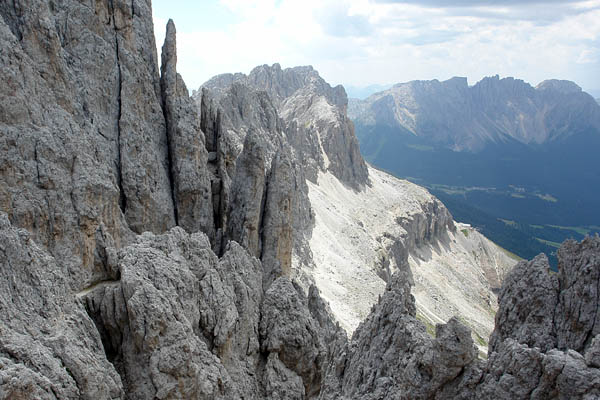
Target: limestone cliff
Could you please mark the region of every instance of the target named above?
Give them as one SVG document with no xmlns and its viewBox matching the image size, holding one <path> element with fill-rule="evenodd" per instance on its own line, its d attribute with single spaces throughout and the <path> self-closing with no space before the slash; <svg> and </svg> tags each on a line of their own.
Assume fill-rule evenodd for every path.
<svg viewBox="0 0 600 400">
<path fill-rule="evenodd" d="M 161 105 L 159 77 L 149 3 L 142 1 L 100 1 L 89 4 L 73 1 L 59 2 L 33 1 L 2 2 L 0 6 L 0 37 L 2 52 L 0 118 L 2 157 L 0 203 L 13 223 L 30 231 L 34 239 L 67 265 L 69 283 L 77 289 L 109 276 L 103 258 L 104 247 L 112 243 L 120 246 L 129 242 L 134 234 L 146 231 L 161 232 L 175 225 L 173 202 L 169 185 L 169 176 L 166 128 Z"/>
<path fill-rule="evenodd" d="M 416 290 L 419 318 L 431 324 L 448 321 L 455 314 L 472 327 L 483 353 L 493 326 L 494 313 L 497 307 L 495 291 L 499 286 L 501 276 L 516 263 L 503 251 L 473 230 L 470 237 L 457 232 L 452 216 L 440 202 L 424 190 L 369 167 L 363 175 L 364 162 L 358 151 L 352 125 L 346 117 L 347 100 L 343 88 L 330 88 L 312 67 L 282 68 L 276 64 L 272 66 L 259 66 L 249 74 L 223 74 L 209 80 L 194 94 L 199 104 L 210 94 L 223 110 L 223 127 L 234 142 L 248 140 L 248 135 L 256 136 L 253 142 L 262 141 L 266 150 L 264 157 L 248 163 L 241 157 L 240 161 L 264 171 L 282 146 L 296 160 L 293 175 L 304 177 L 293 202 L 293 274 L 306 289 L 314 282 L 330 305 L 336 318 L 350 335 L 379 297 L 397 266 L 409 260 L 416 279 Z M 258 199 L 253 199 L 254 206 L 238 207 L 238 214 L 254 208 L 253 227 L 258 219 Z M 250 183 L 255 178 L 245 177 Z"/>
<path fill-rule="evenodd" d="M 213 92 L 227 111 L 234 127 L 238 127 L 243 115 L 248 120 L 257 120 L 249 117 L 245 110 L 228 107 L 230 99 L 240 86 L 259 92 L 257 96 L 269 96 L 281 120 L 279 128 L 285 130 L 287 139 L 298 157 L 303 160 L 304 167 L 307 178 L 314 182 L 318 171 L 330 171 L 338 178 L 348 185 L 358 188 L 367 183 L 367 172 L 365 163 L 361 156 L 351 122 L 346 114 L 348 100 L 344 89 L 340 86 L 333 88 L 322 79 L 311 66 L 282 69 L 279 64 L 258 66 L 247 76 L 242 74 L 221 74 L 202 85 Z"/>
<path fill-rule="evenodd" d="M 414 81 L 396 84 L 391 88 L 372 95 L 364 100 L 352 99 L 349 110 L 352 120 L 364 127 L 376 126 L 389 129 L 399 135 L 408 134 L 413 135 L 435 146 L 447 147 L 456 151 L 478 152 L 491 145 L 520 143 L 530 145 L 540 145 L 551 142 L 560 142 L 572 136 L 589 133 L 596 135 L 600 133 L 600 109 L 592 96 L 585 92 L 573 82 L 560 80 L 547 80 L 534 87 L 524 81 L 510 77 L 500 79 L 498 75 L 485 78 L 470 87 L 466 78 L 455 77 L 445 81 Z"/>
<path fill-rule="evenodd" d="M 281 148 L 276 128 L 266 132 L 274 137 L 237 147 L 233 135 L 224 134 L 220 113 L 207 94 L 198 109 L 177 71 L 175 25 L 169 21 L 159 77 L 149 1 L 100 1 L 90 4 L 68 1 L 57 3 L 31 0 L 0 5 L 1 74 L 6 83 L 0 90 L 0 121 L 2 150 L 0 164 L 2 223 L 2 306 L 0 398 L 216 398 L 267 397 L 276 390 L 301 396 L 319 386 L 321 373 L 296 368 L 280 349 L 262 343 L 278 343 L 271 331 L 260 332 L 261 316 L 269 314 L 269 307 L 282 306 L 263 302 L 265 291 L 290 299 L 296 308 L 271 313 L 270 321 L 293 332 L 302 331 L 286 324 L 314 325 L 312 345 L 322 354 L 320 327 L 308 310 L 308 298 L 289 283 L 293 218 L 300 178 L 292 173 L 296 164 L 283 154 L 265 165 L 243 164 L 268 152 L 270 142 Z M 306 344 L 292 354 L 310 360 L 315 351 Z M 255 176 L 254 186 L 244 176 Z"/>
<path fill-rule="evenodd" d="M 447 244 L 460 235 L 445 207 L 424 190 L 369 169 L 359 155 L 342 88 L 331 88 L 310 68 L 259 67 L 253 74 L 222 76 L 223 90 L 216 84 L 190 97 L 177 69 L 175 25 L 169 21 L 159 73 L 152 26 L 150 1 L 99 0 L 94 2 L 17 0 L 0 4 L 0 230 L 0 399 L 180 399 L 453 398 L 581 398 L 598 395 L 599 354 L 595 323 L 598 306 L 592 284 L 598 269 L 599 238 L 565 245 L 560 255 L 562 272 L 539 289 L 555 299 L 562 313 L 549 324 L 525 298 L 533 293 L 527 284 L 541 270 L 520 265 L 506 280 L 488 362 L 477 361 L 469 330 L 456 319 L 437 326 L 434 340 L 416 318 L 418 308 L 410 292 L 414 277 L 409 266 L 410 258 L 426 261 L 422 251 Z M 387 288 L 350 341 L 306 271 L 321 265 L 314 241 L 323 240 L 320 221 L 325 214 L 314 198 L 328 181 L 335 190 L 384 200 L 381 206 L 395 209 L 391 221 L 375 234 L 381 240 L 373 270 Z M 488 289 L 497 284 L 502 272 L 488 267 L 480 283 Z M 404 196 L 400 202 L 373 195 L 391 187 Z M 340 240 L 363 239 L 341 231 Z M 528 347 L 540 337 L 546 348 Z M 378 222 L 369 216 L 362 227 Z M 348 219 L 353 228 L 359 221 Z"/>
<path fill-rule="evenodd" d="M 597 367 L 597 335 L 589 321 L 595 320 L 597 310 L 596 283 L 589 285 L 599 271 L 600 237 L 585 239 L 581 244 L 567 242 L 561 247 L 558 277 L 551 274 L 546 257 L 540 257 L 531 263 L 521 262 L 507 277 L 500 298 L 500 312 L 497 319 L 488 361 L 477 360 L 473 343 L 467 330 L 455 318 L 444 325 L 437 325 L 435 339 L 428 337 L 422 324 L 417 322 L 414 300 L 410 293 L 408 268 L 401 269 L 388 286 L 385 293 L 366 320 L 360 325 L 347 348 L 329 364 L 324 388 L 321 393 L 321 399 L 355 398 L 359 399 L 401 398 L 420 399 L 525 399 L 581 399 L 594 398 L 600 395 L 600 371 Z M 546 297 L 537 297 L 544 291 L 551 293 L 562 303 L 583 310 L 580 315 L 552 308 L 552 303 L 541 305 Z M 575 284 L 545 285 L 536 290 L 537 279 L 566 282 L 576 276 Z M 541 349 L 535 342 L 540 340 L 545 344 Z M 553 315 L 557 317 L 557 321 L 551 321 Z M 544 338 L 555 338 L 553 342 Z"/>
</svg>

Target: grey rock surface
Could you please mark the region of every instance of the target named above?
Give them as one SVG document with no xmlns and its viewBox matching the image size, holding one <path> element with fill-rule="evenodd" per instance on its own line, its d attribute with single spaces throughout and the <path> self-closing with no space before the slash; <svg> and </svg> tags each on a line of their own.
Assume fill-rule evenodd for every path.
<svg viewBox="0 0 600 400">
<path fill-rule="evenodd" d="M 434 143 L 459 151 L 478 151 L 491 143 L 508 143 L 515 140 L 527 144 L 540 144 L 583 132 L 600 131 L 600 108 L 593 98 L 573 82 L 554 80 L 545 81 L 534 87 L 519 79 L 509 78 L 500 79 L 497 75 L 485 78 L 470 87 L 466 78 L 455 77 L 445 81 L 414 81 L 396 84 L 391 88 L 372 95 L 364 100 L 352 99 L 348 112 L 350 118 L 358 124 L 365 126 L 379 126 L 397 129 L 402 133 L 410 133 Z"/>
<path fill-rule="evenodd" d="M 264 205 L 263 201 L 265 193 L 265 152 L 262 146 L 260 137 L 254 133 L 250 133 L 245 137 L 244 149 L 236 164 L 236 172 L 231 191 L 231 201 L 229 205 L 228 228 L 228 238 L 237 242 L 249 250 L 253 256 L 260 258 L 262 245 L 260 231 Z"/>
<path fill-rule="evenodd" d="M 93 6 L 72 0 L 60 3 L 32 0 L 0 4 L 1 78 L 4 83 L 0 89 L 0 183 L 0 204 L 13 223 L 30 231 L 37 242 L 66 263 L 72 285 L 79 288 L 106 277 L 105 266 L 94 256 L 102 247 L 96 240 L 100 230 L 119 245 L 128 243 L 132 232 L 152 231 L 161 232 L 175 224 L 168 176 L 165 126 L 162 110 L 150 5 L 147 1 L 98 1 Z"/>
<path fill-rule="evenodd" d="M 284 277 L 278 278 L 264 294 L 262 284 L 265 271 L 260 262 L 232 240 L 220 259 L 213 253 L 208 238 L 201 233 L 189 235 L 180 228 L 176 228 L 158 237 L 148 232 L 139 236 L 133 244 L 119 251 L 117 262 L 121 280 L 93 288 L 84 295 L 87 308 L 101 333 L 107 357 L 121 374 L 125 391 L 131 398 L 194 398 L 203 399 L 266 398 L 290 395 L 305 399 L 304 392 L 313 396 L 319 392 L 322 363 L 327 353 L 322 343 L 323 329 L 310 313 L 303 292 Z"/>
<path fill-rule="evenodd" d="M 600 336 L 595 336 L 592 341 L 585 353 L 585 358 L 587 365 L 591 367 L 600 368 Z"/>
<path fill-rule="evenodd" d="M 83 305 L 70 291 L 67 267 L 34 243 L 32 236 L 28 231 L 11 226 L 7 215 L 0 211 L 0 307 L 1 312 L 0 331 L 0 399 L 73 399 L 124 398 L 124 393 L 120 377 L 111 363 L 105 358 L 101 338 L 92 321 L 88 316 Z"/>
<path fill-rule="evenodd" d="M 208 162 L 206 167 L 209 172 L 212 198 L 215 238 L 213 248 L 220 253 L 225 244 L 223 236 L 227 227 L 227 220 L 232 178 L 235 173 L 235 161 L 240 152 L 230 134 L 225 134 L 222 124 L 221 109 L 216 107 L 214 100 L 207 91 L 203 89 L 198 98 L 200 117 L 200 126 L 206 140 L 205 142 L 208 153 Z"/>
<path fill-rule="evenodd" d="M 293 193 L 289 196 L 291 211 L 289 218 L 292 224 L 291 244 L 293 253 L 306 265 L 312 264 L 312 258 L 308 244 L 314 220 L 308 196 L 308 187 L 306 181 L 306 162 L 295 150 L 291 143 L 289 130 L 280 116 L 275 102 L 267 92 L 245 84 L 239 80 L 215 78 L 219 85 L 210 85 L 194 93 L 193 97 L 200 106 L 202 119 L 216 108 L 220 110 L 219 147 L 226 150 L 226 155 L 216 154 L 220 158 L 225 158 L 229 167 L 224 168 L 228 180 L 221 191 L 220 206 L 224 212 L 221 225 L 232 235 L 232 230 L 239 230 L 238 214 L 246 212 L 233 205 L 233 196 L 248 184 L 244 178 L 246 167 L 239 169 L 241 175 L 236 179 L 237 164 L 245 162 L 249 154 L 244 154 L 249 135 L 253 136 L 252 142 L 261 149 L 263 172 L 267 181 L 270 176 L 282 178 L 282 172 L 274 173 L 278 168 L 273 168 L 277 154 L 284 154 L 288 161 L 285 162 L 286 185 L 293 188 Z M 271 215 L 267 203 L 254 210 L 264 216 Z M 260 245 L 255 249 L 262 250 L 263 230 L 264 221 L 258 221 Z M 270 184 L 265 180 L 265 191 L 269 186 L 272 193 L 281 192 L 277 184 Z M 233 209 L 234 220 L 228 221 Z M 267 237 L 273 237 L 267 229 L 266 233 Z M 265 256 L 270 257 L 268 247 Z M 275 244 L 271 244 L 270 249 L 275 249 Z M 255 166 L 250 167 L 258 174 Z M 282 248 L 283 253 L 288 252 Z"/>
<path fill-rule="evenodd" d="M 505 284 L 499 293 L 499 308 L 496 314 L 496 327 L 491 336 L 489 346 L 490 352 L 494 351 L 498 345 L 508 338 L 524 340 L 523 344 L 546 351 L 556 347 L 557 343 L 555 335 L 554 318 L 558 301 L 557 293 L 559 284 L 556 275 L 551 274 L 546 255 L 541 255 L 529 262 L 523 261 L 516 265 L 504 280 Z"/>
<path fill-rule="evenodd" d="M 571 350 L 565 352 L 554 349 L 546 353 L 541 353 L 538 347 L 531 348 L 508 339 L 490 357 L 484 369 L 480 382 L 471 398 L 464 394 L 462 398 L 533 399 L 593 399 L 600 396 L 600 369 L 587 367 L 580 353 Z"/>
<path fill-rule="evenodd" d="M 275 156 L 267 182 L 265 193 L 265 206 L 263 219 L 261 260 L 267 273 L 267 280 L 272 281 L 281 275 L 291 277 L 292 272 L 293 224 L 293 215 L 294 203 L 297 198 L 292 165 L 289 157 L 283 153 Z"/>
<path fill-rule="evenodd" d="M 555 325 L 557 340 L 557 348 L 562 349 L 572 349 L 582 353 L 589 347 L 593 338 L 600 333 L 600 325 L 595 324 L 600 318 L 600 237 L 587 237 L 580 243 L 570 240 L 565 242 L 558 251 L 559 267 L 558 277 L 559 281 L 558 307 L 555 313 Z"/>
<path fill-rule="evenodd" d="M 180 75 L 176 71 L 177 56 L 176 51 L 176 33 L 173 21 L 169 20 L 162 52 L 161 81 L 161 89 L 167 132 L 171 180 L 175 209 L 175 216 L 177 224 L 189 232 L 205 232 L 215 242 L 213 198 L 211 182 L 211 175 L 207 167 L 208 159 L 208 153 L 204 135 L 201 129 L 201 119 L 194 101 L 190 98 L 184 82 Z"/>
<path fill-rule="evenodd" d="M 410 269 L 401 262 L 378 303 L 349 342 L 314 285 L 305 292 L 290 272 L 292 253 L 311 260 L 306 242 L 313 219 L 306 181 L 327 170 L 354 190 L 363 190 L 370 182 L 346 113 L 347 98 L 342 87 L 331 88 L 310 66 L 283 70 L 278 65 L 258 67 L 249 75 L 225 75 L 213 79 L 192 100 L 176 68 L 176 42 L 173 22 L 168 23 L 159 78 L 150 1 L 103 0 L 95 2 L 23 0 L 0 3 L 0 256 L 0 398 L 5 399 L 172 399 L 503 398 L 595 398 L 600 393 L 597 320 L 600 238 L 567 243 L 561 248 L 558 276 L 546 276 L 543 257 L 518 267 L 505 281 L 494 342 L 488 362 L 477 360 L 469 330 L 456 319 L 437 327 L 434 339 L 417 319 Z M 411 233 L 403 238 L 407 246 L 435 239 L 450 227 L 451 217 L 435 200 L 417 217 L 396 222 Z M 408 247 L 392 241 L 398 260 L 406 260 Z M 543 90 L 574 91 L 562 82 L 549 82 Z M 551 322 L 543 312 L 552 303 L 557 306 Z M 540 295 L 545 304 L 526 299 Z"/>
<path fill-rule="evenodd" d="M 236 391 L 225 368 L 203 339 L 200 311 L 204 301 L 221 301 L 226 312 L 217 314 L 213 331 L 216 337 L 213 342 L 225 341 L 224 336 L 229 334 L 236 317 L 232 290 L 219 281 L 208 288 L 214 291 L 222 289 L 221 297 L 207 299 L 201 295 L 202 286 L 199 279 L 211 268 L 216 269 L 217 259 L 211 255 L 210 244 L 205 235 L 199 234 L 190 237 L 182 229 L 178 228 L 162 236 L 155 236 L 148 232 L 139 236 L 134 244 L 119 251 L 117 264 L 120 271 L 120 280 L 109 285 L 93 288 L 85 295 L 86 305 L 103 335 L 107 357 L 121 374 L 125 390 L 130 398 L 231 398 Z M 209 319 L 205 314 L 202 323 Z M 214 312 L 221 311 L 213 307 Z"/>
<path fill-rule="evenodd" d="M 218 144 L 217 158 L 225 160 L 224 166 L 219 168 L 223 183 L 219 200 L 221 220 L 215 219 L 215 223 L 231 231 L 232 227 L 227 227 L 231 208 L 232 194 L 240 189 L 240 184 L 232 186 L 238 162 L 242 162 L 248 156 L 243 154 L 244 146 L 249 134 L 254 136 L 253 142 L 262 149 L 265 161 L 260 163 L 264 168 L 264 175 L 268 178 L 272 173 L 273 162 L 277 154 L 285 154 L 290 164 L 290 178 L 293 183 L 294 191 L 291 197 L 291 220 L 293 228 L 292 241 L 293 252 L 308 265 L 312 261 L 307 241 L 310 237 L 314 218 L 311 212 L 306 181 L 306 163 L 294 149 L 290 140 L 289 130 L 281 118 L 275 102 L 267 92 L 245 84 L 240 79 L 226 79 L 216 78 L 210 81 L 218 83 L 204 87 L 192 95 L 200 107 L 203 122 L 206 115 L 214 114 L 217 108 L 218 130 L 218 139 L 210 139 Z M 201 124 L 207 132 L 215 131 L 210 124 Z M 243 179 L 238 178 L 237 181 L 243 183 Z"/>
<path fill-rule="evenodd" d="M 306 395 L 310 398 L 316 396 L 320 391 L 323 370 L 327 352 L 323 344 L 320 326 L 312 317 L 308 309 L 308 303 L 301 288 L 295 285 L 285 277 L 276 279 L 265 294 L 265 299 L 260 327 L 263 351 L 276 354 L 278 359 L 289 369 L 302 378 Z"/>
<path fill-rule="evenodd" d="M 558 251 L 559 269 L 557 274 L 552 274 L 546 256 L 539 256 L 530 262 L 521 262 L 509 273 L 499 297 L 500 306 L 496 318 L 496 328 L 492 335 L 490 342 L 490 351 L 495 351 L 496 345 L 510 338 L 530 347 L 538 347 L 544 352 L 554 348 L 565 350 L 571 349 L 583 354 L 591 345 L 594 338 L 600 331 L 595 322 L 598 318 L 598 283 L 600 279 L 600 239 L 588 237 L 580 243 L 573 241 L 566 241 Z"/>
<path fill-rule="evenodd" d="M 163 50 L 162 76 L 159 80 L 149 2 L 99 2 L 92 8 L 76 2 L 52 3 L 25 1 L 1 7 L 2 74 L 6 82 L 0 93 L 2 136 L 1 183 L 2 230 L 12 230 L 9 221 L 32 232 L 18 231 L 31 249 L 5 249 L 3 275 L 2 375 L 0 397 L 81 398 L 259 398 L 273 395 L 305 397 L 304 390 L 320 384 L 306 366 L 293 372 L 261 346 L 259 326 L 263 313 L 263 284 L 290 270 L 292 239 L 292 211 L 297 187 L 306 187 L 296 162 L 283 156 L 258 167 L 242 162 L 255 154 L 236 147 L 235 137 L 223 131 L 220 110 L 206 91 L 196 105 L 176 71 L 175 26 L 170 22 Z M 239 127 L 260 126 L 272 136 L 255 144 L 268 148 L 272 156 L 284 143 L 276 110 L 267 95 L 247 92 L 236 97 L 237 102 L 258 113 L 240 116 Z M 239 232 L 229 223 L 230 197 L 250 207 L 255 204 L 243 187 L 251 170 L 261 181 L 256 190 L 263 197 L 269 180 L 274 181 L 264 201 L 257 201 L 256 230 L 248 243 L 240 238 L 248 232 L 245 214 Z M 298 306 L 314 337 L 322 336 L 303 300 Z M 227 232 L 235 232 L 243 247 L 223 236 Z M 161 234 L 178 223 L 193 236 L 178 228 L 160 236 L 145 231 Z M 302 359 L 312 359 L 299 348 L 292 353 Z M 259 261 L 264 243 L 267 269 Z M 35 320 L 32 312 L 46 308 Z M 281 313 L 284 322 L 297 321 Z M 304 224 L 311 220 L 304 207 Z M 59 314 L 64 319 L 46 321 Z"/>
<path fill-rule="evenodd" d="M 559 269 L 557 274 L 550 274 L 546 257 L 538 257 L 529 263 L 521 262 L 506 278 L 499 299 L 500 307 L 490 345 L 489 362 L 483 367 L 483 374 L 475 391 L 475 398 L 494 396 L 501 399 L 518 398 L 557 399 L 592 399 L 600 396 L 600 371 L 597 367 L 597 346 L 595 322 L 597 313 L 596 291 L 600 266 L 600 236 L 586 238 L 580 243 L 566 241 L 559 250 Z"/>
<path fill-rule="evenodd" d="M 153 24 L 149 23 L 152 17 L 150 3 L 146 1 L 118 1 L 112 0 L 107 3 L 113 14 L 112 21 L 114 28 L 119 92 L 117 98 L 119 104 L 117 126 L 121 176 L 121 207 L 125 206 L 125 216 L 130 227 L 136 233 L 147 231 L 159 233 L 175 225 L 173 200 L 169 172 L 166 128 L 161 106 L 160 83 L 158 76 L 156 47 L 153 32 Z"/>
<path fill-rule="evenodd" d="M 319 170 L 331 170 L 340 180 L 353 187 L 359 188 L 368 182 L 368 171 L 360 153 L 353 126 L 346 114 L 348 100 L 343 87 L 337 86 L 333 88 L 323 80 L 311 66 L 282 69 L 278 63 L 271 66 L 264 65 L 257 67 L 248 75 L 240 74 L 228 74 L 220 75 L 203 84 L 203 88 L 207 88 L 215 94 L 225 109 L 237 110 L 227 106 L 231 101 L 227 91 L 239 91 L 240 85 L 264 92 L 268 95 L 282 120 L 280 124 L 287 131 L 287 138 L 299 159 L 303 160 L 306 177 L 315 181 Z M 231 121 L 239 121 L 239 114 L 247 114 L 243 112 L 233 111 L 234 115 L 230 116 Z M 270 121 L 267 117 L 262 121 Z M 328 161 L 324 159 L 323 152 Z"/>
<path fill-rule="evenodd" d="M 280 361 L 276 353 L 271 353 L 268 358 L 267 363 L 265 367 L 264 384 L 266 391 L 269 395 L 269 399 L 284 400 L 290 399 L 293 400 L 301 400 L 306 398 L 305 391 L 302 380 L 300 377 L 290 370 Z"/>
</svg>

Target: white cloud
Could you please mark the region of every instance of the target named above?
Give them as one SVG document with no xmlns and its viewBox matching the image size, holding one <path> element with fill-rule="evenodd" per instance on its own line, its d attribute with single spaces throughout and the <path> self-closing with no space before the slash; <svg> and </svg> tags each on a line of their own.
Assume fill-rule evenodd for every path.
<svg viewBox="0 0 600 400">
<path fill-rule="evenodd" d="M 579 64 L 587 64 L 598 63 L 599 61 L 599 51 L 596 49 L 585 49 L 580 52 L 577 62 Z"/>
<path fill-rule="evenodd" d="M 546 78 L 572 79 L 584 86 L 595 85 L 600 72 L 598 50 L 600 43 L 600 0 L 592 0 L 573 4 L 529 5 L 497 7 L 443 8 L 434 0 L 428 8 L 416 4 L 378 3 L 371 0 L 261 0 L 250 2 L 243 0 L 219 0 L 237 17 L 235 22 L 214 30 L 203 30 L 201 25 L 193 28 L 178 29 L 178 68 L 191 90 L 215 74 L 226 72 L 248 72 L 256 65 L 278 62 L 284 67 L 311 64 L 331 83 L 344 83 L 357 86 L 405 81 L 415 79 L 445 79 L 455 75 L 468 76 L 471 82 L 488 75 L 516 76 L 534 84 Z M 164 20 L 155 17 L 157 37 L 164 31 Z M 586 69 L 574 68 L 578 63 L 586 63 Z"/>
</svg>

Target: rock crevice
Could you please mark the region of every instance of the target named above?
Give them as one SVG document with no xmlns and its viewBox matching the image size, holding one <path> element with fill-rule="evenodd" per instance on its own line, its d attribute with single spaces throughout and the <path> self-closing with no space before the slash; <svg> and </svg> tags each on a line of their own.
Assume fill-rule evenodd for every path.
<svg viewBox="0 0 600 400">
<path fill-rule="evenodd" d="M 580 244 L 569 242 L 559 251 L 559 275 L 549 276 L 544 258 L 521 264 L 508 276 L 500 297 L 500 310 L 488 362 L 478 360 L 469 331 L 456 318 L 436 327 L 433 339 L 418 320 L 406 247 L 433 241 L 452 229 L 449 213 L 435 201 L 412 201 L 424 216 L 394 222 L 404 241 L 383 244 L 397 247 L 396 272 L 390 270 L 385 292 L 349 341 L 316 288 L 291 269 L 294 256 L 313 263 L 308 239 L 316 226 L 307 183 L 330 173 L 343 189 L 357 194 L 371 189 L 368 170 L 358 151 L 351 123 L 345 118 L 347 100 L 343 87 L 330 88 L 310 66 L 283 70 L 278 65 L 259 67 L 249 75 L 228 75 L 215 78 L 193 100 L 176 69 L 175 25 L 169 21 L 159 76 L 149 0 L 100 0 L 90 7 L 77 1 L 22 0 L 0 4 L 0 82 L 0 290 L 0 398 L 81 399 L 175 398 L 202 399 L 277 398 L 283 399 L 474 398 L 580 398 L 600 396 L 600 333 L 597 326 L 600 238 L 590 238 Z M 547 300 L 541 305 L 531 299 L 532 294 Z M 559 313 L 543 314 L 554 303 Z"/>
</svg>

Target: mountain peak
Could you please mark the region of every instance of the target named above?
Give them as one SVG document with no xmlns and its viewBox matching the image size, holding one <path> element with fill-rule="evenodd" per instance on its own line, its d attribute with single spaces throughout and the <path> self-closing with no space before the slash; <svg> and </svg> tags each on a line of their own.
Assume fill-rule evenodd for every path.
<svg viewBox="0 0 600 400">
<path fill-rule="evenodd" d="M 571 81 L 566 80 L 550 79 L 551 80 L 546 80 L 537 85 L 536 88 L 538 90 L 553 90 L 565 94 L 582 92 L 582 88 L 575 83 Z"/>
<path fill-rule="evenodd" d="M 275 103 L 279 104 L 298 90 L 309 86 L 317 93 L 326 97 L 330 103 L 337 106 L 346 107 L 348 102 L 346 93 L 342 85 L 333 87 L 326 82 L 312 66 L 300 66 L 282 69 L 280 63 L 276 63 L 271 66 L 266 64 L 255 67 L 248 75 L 241 73 L 217 75 L 206 82 L 201 86 L 212 90 L 217 95 L 234 83 L 239 82 L 258 90 L 263 90 L 267 92 Z"/>
<path fill-rule="evenodd" d="M 366 126 L 383 125 L 411 132 L 417 136 L 455 150 L 481 151 L 489 143 L 503 143 L 514 140 L 526 144 L 540 144 L 579 132 L 600 131 L 600 111 L 595 101 L 577 85 L 573 82 L 553 79 L 542 82 L 535 88 L 525 81 L 512 77 L 501 78 L 498 74 L 484 78 L 469 88 L 466 78 L 454 78 L 441 82 L 437 80 L 408 82 L 395 85 L 390 89 L 373 95 L 361 103 L 353 102 L 350 116 L 357 124 Z M 556 115 L 565 115 L 562 120 Z"/>
<path fill-rule="evenodd" d="M 444 82 L 458 84 L 468 86 L 468 82 L 467 77 L 463 77 L 455 76 Z"/>
<path fill-rule="evenodd" d="M 411 89 L 416 91 L 425 90 L 429 90 L 433 88 L 437 88 L 441 87 L 458 89 L 459 88 L 468 88 L 468 81 L 466 77 L 453 77 L 449 79 L 444 81 L 436 79 L 428 80 L 415 80 L 407 82 L 395 84 L 390 89 L 379 92 L 374 94 L 373 96 L 377 96 L 386 93 L 395 89 L 399 89 L 404 90 Z"/>
<path fill-rule="evenodd" d="M 239 109 L 244 109 L 246 113 L 261 107 L 257 103 L 247 104 L 231 91 L 232 85 L 238 84 L 247 88 L 246 92 L 266 93 L 289 132 L 295 132 L 290 141 L 298 154 L 303 154 L 303 161 L 308 164 L 306 168 L 308 178 L 316 181 L 318 171 L 330 170 L 338 178 L 352 187 L 364 185 L 368 180 L 367 166 L 361 156 L 353 127 L 347 116 L 348 99 L 344 88 L 340 85 L 333 87 L 323 79 L 312 66 L 302 66 L 282 69 L 277 63 L 270 66 L 265 64 L 254 68 L 249 75 L 241 74 L 227 74 L 216 76 L 201 86 L 210 90 L 218 102 L 239 103 Z"/>
</svg>

